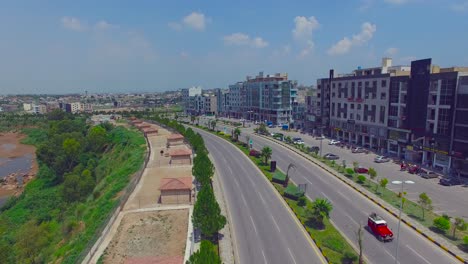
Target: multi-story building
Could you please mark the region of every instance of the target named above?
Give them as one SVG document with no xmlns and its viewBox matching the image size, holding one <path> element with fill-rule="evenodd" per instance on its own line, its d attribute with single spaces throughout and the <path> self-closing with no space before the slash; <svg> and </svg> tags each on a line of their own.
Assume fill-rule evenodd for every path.
<svg viewBox="0 0 468 264">
<path fill-rule="evenodd" d="M 297 81 L 288 80 L 288 75 L 279 73 L 272 75 L 264 75 L 262 71 L 255 78 L 247 77 L 247 80 L 243 84 L 245 95 L 244 97 L 241 89 L 241 104 L 243 111 L 243 117 L 250 120 L 261 121 L 268 121 L 277 124 L 289 124 L 293 123 L 292 112 L 292 104 L 295 103 L 295 99 L 297 95 Z"/>
<path fill-rule="evenodd" d="M 334 70 L 330 70 L 329 74 L 329 78 L 323 78 L 317 80 L 317 88 L 312 90 L 311 95 L 306 98 L 306 120 L 305 124 L 307 132 L 312 133 L 318 135 L 324 135 L 322 134 L 330 135 L 330 129 L 329 131 L 330 123 L 330 84 L 333 78 L 334 74 Z"/>
<path fill-rule="evenodd" d="M 237 82 L 236 84 L 230 85 L 229 86 L 229 92 L 227 104 L 227 113 L 228 117 L 235 118 L 242 118 L 246 102 L 245 101 L 245 87 L 243 82 Z"/>
<path fill-rule="evenodd" d="M 201 96 L 202 92 L 202 88 L 199 86 L 195 87 L 193 87 L 185 89 L 182 89 L 181 94 L 182 92 L 182 98 L 184 109 L 187 114 L 191 114 L 193 115 L 198 114 L 197 106 L 199 103 L 196 98 L 196 96 Z"/>
<path fill-rule="evenodd" d="M 451 155 L 452 159 L 451 166 L 455 171 L 463 176 L 468 177 L 468 77 L 465 72 L 458 80 L 458 87 L 455 100 L 455 113 L 452 132 L 451 151 Z"/>
<path fill-rule="evenodd" d="M 215 89 L 215 94 L 217 102 L 217 113 L 223 115 L 221 116 L 225 116 L 228 104 L 229 92 L 227 91 L 229 90 L 217 88 L 219 89 Z"/>
<path fill-rule="evenodd" d="M 216 95 L 212 94 L 205 94 L 202 96 L 196 96 L 199 97 L 202 104 L 199 105 L 198 112 L 202 114 L 209 115 L 217 115 L 218 111 L 217 109 L 218 109 L 217 99 Z"/>
<path fill-rule="evenodd" d="M 359 68 L 350 74 L 340 75 L 331 80 L 331 97 L 330 125 L 332 136 L 347 142 L 369 147 L 382 152 L 387 149 L 387 141 L 388 131 L 387 127 L 388 117 L 388 103 L 389 98 L 388 94 L 390 82 L 390 74 L 388 71 L 391 64 L 391 59 L 384 58 L 381 67 L 361 69 Z"/>
</svg>

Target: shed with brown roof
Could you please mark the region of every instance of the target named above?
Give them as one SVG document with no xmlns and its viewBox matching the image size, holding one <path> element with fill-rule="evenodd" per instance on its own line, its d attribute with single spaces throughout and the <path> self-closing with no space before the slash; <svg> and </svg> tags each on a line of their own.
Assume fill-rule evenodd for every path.
<svg viewBox="0 0 468 264">
<path fill-rule="evenodd" d="M 185 149 L 174 149 L 169 151 L 169 153 L 170 159 L 169 164 L 192 164 L 191 155 L 192 155 L 192 151 L 189 149 L 183 148 Z"/>
<path fill-rule="evenodd" d="M 144 134 L 148 137 L 148 136 L 157 135 L 158 131 L 159 130 L 155 128 L 151 128 L 152 127 L 148 128 L 143 128 L 143 130 L 142 130 Z"/>
<path fill-rule="evenodd" d="M 160 196 L 160 203 L 165 204 L 172 204 L 191 203 L 192 178 L 193 177 L 182 177 L 178 178 L 165 178 L 161 179 L 160 186 L 161 195 Z"/>
<path fill-rule="evenodd" d="M 184 137 L 180 134 L 172 134 L 167 137 L 167 145 L 170 146 L 180 145 L 183 144 Z"/>
</svg>

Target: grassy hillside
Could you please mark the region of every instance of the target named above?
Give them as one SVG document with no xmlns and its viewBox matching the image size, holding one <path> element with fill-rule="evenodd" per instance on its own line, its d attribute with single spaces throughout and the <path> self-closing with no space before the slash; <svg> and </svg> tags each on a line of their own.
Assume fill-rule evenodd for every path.
<svg viewBox="0 0 468 264">
<path fill-rule="evenodd" d="M 29 183 L 20 197 L 9 200 L 1 210 L 0 215 L 0 263 L 43 263 L 47 262 L 76 263 L 81 257 L 82 252 L 95 240 L 103 225 L 119 202 L 132 175 L 140 169 L 143 163 L 146 149 L 144 137 L 139 132 L 128 130 L 122 127 L 107 127 L 105 132 L 95 130 L 74 119 L 77 123 L 68 127 L 76 127 L 72 132 L 64 130 L 61 126 L 50 125 L 48 131 L 41 129 L 28 129 L 24 131 L 30 136 L 23 142 L 37 145 L 40 168 L 37 178 Z M 75 132 L 76 128 L 83 125 L 82 131 Z"/>
</svg>

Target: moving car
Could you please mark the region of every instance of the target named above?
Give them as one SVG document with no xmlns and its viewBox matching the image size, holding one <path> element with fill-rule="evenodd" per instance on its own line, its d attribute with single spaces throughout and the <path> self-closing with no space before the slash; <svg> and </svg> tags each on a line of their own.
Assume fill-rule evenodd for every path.
<svg viewBox="0 0 468 264">
<path fill-rule="evenodd" d="M 410 165 L 407 170 L 409 170 L 407 171 L 411 174 L 418 174 L 420 172 L 421 168 L 420 166 L 416 165 Z"/>
<path fill-rule="evenodd" d="M 422 169 L 421 169 L 419 173 L 419 174 L 421 177 L 427 179 L 436 178 L 440 177 L 438 176 L 440 175 L 434 172 Z"/>
<path fill-rule="evenodd" d="M 450 178 L 441 178 L 439 181 L 440 184 L 445 186 L 460 185 L 461 183 L 461 181 L 457 178 L 453 178 L 454 177 Z"/>
<path fill-rule="evenodd" d="M 363 167 L 355 167 L 354 170 L 356 173 L 363 173 L 367 174 L 368 173 L 368 169 Z"/>
<path fill-rule="evenodd" d="M 379 163 L 383 163 L 391 161 L 389 160 L 391 159 L 385 156 L 377 156 L 374 160 L 374 162 Z"/>
<path fill-rule="evenodd" d="M 340 143 L 340 141 L 336 140 L 330 140 L 328 144 L 331 145 L 335 145 Z"/>
<path fill-rule="evenodd" d="M 328 153 L 324 155 L 324 158 L 330 160 L 338 160 L 339 158 L 340 157 L 336 155 L 331 153 Z"/>
<path fill-rule="evenodd" d="M 388 228 L 386 221 L 381 217 L 375 213 L 371 213 L 368 218 L 368 227 L 379 240 L 384 242 L 393 240 L 393 233 L 390 228 Z"/>
<path fill-rule="evenodd" d="M 325 136 L 321 135 L 323 136 L 318 136 L 314 139 L 318 140 L 322 140 L 325 139 Z"/>
<path fill-rule="evenodd" d="M 357 147 L 351 150 L 353 151 L 350 152 L 355 153 L 363 153 L 366 151 L 364 149 L 360 147 Z"/>
</svg>

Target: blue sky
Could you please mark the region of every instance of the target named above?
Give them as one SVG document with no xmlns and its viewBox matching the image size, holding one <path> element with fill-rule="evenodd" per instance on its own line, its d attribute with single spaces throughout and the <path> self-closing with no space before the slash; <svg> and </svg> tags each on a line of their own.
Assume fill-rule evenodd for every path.
<svg viewBox="0 0 468 264">
<path fill-rule="evenodd" d="M 391 56 L 395 64 L 408 64 L 411 60 L 432 57 L 433 62 L 441 66 L 468 66 L 468 0 L 414 0 L 296 1 L 177 1 L 2 1 L 0 13 L 0 93 L 47 93 L 96 92 L 162 91 L 198 85 L 208 88 L 226 87 L 230 84 L 262 71 L 267 73 L 288 72 L 290 77 L 306 85 L 315 84 L 317 78 L 327 76 L 328 69 L 333 68 L 342 73 L 351 71 L 358 66 L 378 66 L 382 57 Z"/>
</svg>

